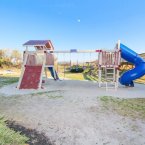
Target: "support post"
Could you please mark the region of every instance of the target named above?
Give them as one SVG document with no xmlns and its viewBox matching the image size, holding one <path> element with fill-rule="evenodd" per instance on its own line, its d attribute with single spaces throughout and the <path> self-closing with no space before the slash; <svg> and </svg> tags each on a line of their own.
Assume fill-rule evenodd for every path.
<svg viewBox="0 0 145 145">
<path fill-rule="evenodd" d="M 24 56 L 24 58 L 21 70 L 21 74 L 19 80 L 17 87 L 19 89 L 21 84 L 22 78 L 24 74 L 25 68 L 25 66 L 27 62 L 28 56 L 28 52 L 27 54 L 25 50 L 24 53 L 23 58 Z"/>
<path fill-rule="evenodd" d="M 100 67 L 99 65 L 98 75 L 98 79 L 99 87 L 101 87 L 101 82 L 102 84 L 101 80 L 102 76 L 102 72 Z"/>
<path fill-rule="evenodd" d="M 43 51 L 44 55 L 44 57 L 41 71 L 40 80 L 38 87 L 40 90 L 42 83 L 43 73 L 45 68 L 46 60 L 46 51 Z"/>
</svg>

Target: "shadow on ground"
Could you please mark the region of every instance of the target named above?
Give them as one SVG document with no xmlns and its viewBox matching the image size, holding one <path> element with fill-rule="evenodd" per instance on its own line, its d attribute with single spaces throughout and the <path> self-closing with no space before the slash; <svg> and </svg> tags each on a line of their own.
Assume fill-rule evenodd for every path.
<svg viewBox="0 0 145 145">
<path fill-rule="evenodd" d="M 6 120 L 7 126 L 11 129 L 12 129 L 17 132 L 21 132 L 20 134 L 24 135 L 30 139 L 26 142 L 26 143 L 30 145 L 54 145 L 54 144 L 50 142 L 50 140 L 45 136 L 46 135 L 42 133 L 38 133 L 36 130 L 30 129 L 28 129 L 23 126 L 20 125 L 13 121 L 9 121 L 11 120 L 7 121 Z"/>
</svg>

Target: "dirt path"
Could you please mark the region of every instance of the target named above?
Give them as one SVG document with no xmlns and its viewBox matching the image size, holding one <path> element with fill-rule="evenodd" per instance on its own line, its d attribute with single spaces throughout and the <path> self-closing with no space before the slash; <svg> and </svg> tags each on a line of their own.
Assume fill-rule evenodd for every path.
<svg viewBox="0 0 145 145">
<path fill-rule="evenodd" d="M 114 112 L 107 111 L 103 109 L 100 103 L 99 96 L 103 96 L 105 95 L 109 96 L 124 97 L 144 97 L 143 90 L 141 85 L 137 85 L 137 87 L 133 89 L 129 88 L 130 89 L 121 88 L 117 91 L 111 90 L 106 92 L 104 89 L 98 89 L 97 84 L 92 82 L 70 81 L 64 81 L 56 82 L 49 80 L 46 84 L 46 89 L 39 91 L 19 91 L 14 88 L 15 84 L 0 89 L 0 93 L 8 97 L 0 97 L 0 113 L 6 116 L 10 119 L 14 120 L 28 128 L 36 129 L 38 131 L 43 132 L 50 138 L 51 142 L 57 145 L 117 145 L 145 145 L 145 140 L 144 136 L 145 132 L 145 125 L 143 121 L 139 120 L 133 120 L 120 116 Z M 135 90 L 139 93 L 134 94 Z"/>
</svg>

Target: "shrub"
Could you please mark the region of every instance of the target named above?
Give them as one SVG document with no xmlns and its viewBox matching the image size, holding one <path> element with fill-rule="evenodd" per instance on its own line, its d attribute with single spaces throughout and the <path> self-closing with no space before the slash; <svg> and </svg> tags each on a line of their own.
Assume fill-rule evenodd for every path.
<svg viewBox="0 0 145 145">
<path fill-rule="evenodd" d="M 70 68 L 70 72 L 75 73 L 82 73 L 84 70 L 82 66 L 74 65 Z"/>
</svg>

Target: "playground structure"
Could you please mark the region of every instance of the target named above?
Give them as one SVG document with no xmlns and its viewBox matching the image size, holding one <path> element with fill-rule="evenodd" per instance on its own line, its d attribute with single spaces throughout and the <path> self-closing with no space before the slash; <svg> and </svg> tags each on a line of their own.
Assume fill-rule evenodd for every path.
<svg viewBox="0 0 145 145">
<path fill-rule="evenodd" d="M 142 58 L 135 52 L 123 44 L 120 44 L 121 53 L 121 57 L 128 62 L 132 63 L 135 67 L 132 69 L 122 74 L 123 75 L 119 78 L 119 82 L 123 85 L 128 86 L 134 86 L 133 84 L 133 80 L 135 80 L 145 75 L 145 60 Z"/>
<path fill-rule="evenodd" d="M 105 87 L 107 91 L 108 88 L 113 88 L 117 89 L 118 87 L 119 82 L 123 85 L 130 86 L 132 85 L 132 81 L 144 75 L 145 73 L 145 61 L 133 51 L 122 44 L 121 44 L 119 40 L 116 45 L 114 50 L 105 50 L 101 49 L 93 50 L 81 50 L 73 49 L 69 50 L 59 51 L 54 50 L 54 48 L 50 40 L 31 40 L 22 45 L 26 47 L 26 49 L 24 52 L 23 62 L 21 74 L 17 88 L 22 89 L 38 89 L 42 88 L 42 81 L 43 73 L 44 71 L 47 79 L 47 71 L 48 67 L 52 69 L 52 74 L 53 72 L 54 80 L 57 76 L 57 71 L 56 73 L 57 68 L 55 68 L 55 62 L 58 61 L 56 57 L 55 58 L 55 54 L 61 54 L 65 55 L 66 54 L 71 54 L 69 55 L 76 53 L 76 54 L 83 53 L 83 54 L 88 53 L 92 54 L 93 52 L 96 56 L 96 65 L 98 68 L 98 81 L 99 87 Z M 122 58 L 134 64 L 135 64 L 135 69 L 125 72 L 119 79 L 119 67 L 121 63 L 121 58 Z M 34 47 L 36 51 L 30 51 L 29 52 L 28 47 Z M 142 63 L 139 65 L 137 62 L 137 60 Z M 65 65 L 64 66 L 64 78 L 65 76 Z M 71 56 L 70 59 L 70 65 L 72 64 L 71 60 Z M 64 62 L 65 63 L 65 59 Z"/>
<path fill-rule="evenodd" d="M 99 55 L 99 59 L 98 57 L 99 62 L 98 69 L 99 67 L 98 72 L 98 76 L 99 82 L 98 80 L 99 86 L 100 88 L 104 82 L 105 84 L 106 89 L 111 88 L 112 88 L 112 87 L 116 89 L 118 88 L 119 72 L 119 67 L 121 63 L 121 58 L 120 45 L 120 41 L 118 41 L 118 43 L 116 45 L 115 49 L 111 51 L 101 50 L 100 49 Z M 105 79 L 103 83 L 102 81 L 103 77 Z M 104 74 L 103 72 L 104 70 Z"/>
<path fill-rule="evenodd" d="M 54 50 L 54 48 L 50 40 L 39 41 L 37 40 L 31 40 L 27 42 L 23 45 L 24 47 L 25 45 L 26 49 L 23 54 L 23 62 L 22 66 L 21 75 L 18 84 L 17 88 L 22 89 L 37 89 L 42 87 L 42 80 L 43 72 L 44 72 L 46 67 L 50 67 L 54 68 L 54 59 L 55 59 L 53 55 L 47 53 L 47 50 Z M 34 47 L 35 49 L 35 51 L 30 51 L 29 52 L 28 47 Z"/>
</svg>

